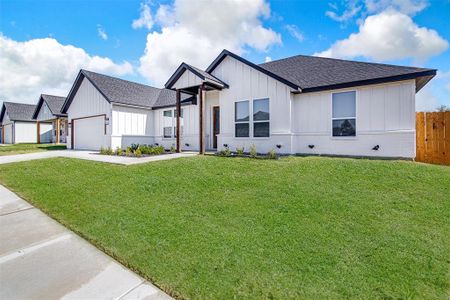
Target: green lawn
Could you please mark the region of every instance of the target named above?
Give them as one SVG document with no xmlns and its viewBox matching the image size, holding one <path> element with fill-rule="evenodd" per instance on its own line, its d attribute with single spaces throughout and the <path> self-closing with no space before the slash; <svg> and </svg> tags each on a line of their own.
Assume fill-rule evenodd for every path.
<svg viewBox="0 0 450 300">
<path fill-rule="evenodd" d="M 450 248 L 450 168 L 409 162 L 309 157 L 292 157 L 274 161 L 206 156 L 171 160 L 132 166 L 122 166 L 62 158 L 39 160 L 0 166 L 0 181 L 49 214 L 172 295 L 183 298 L 247 299 L 276 298 L 329 298 L 448 299 Z"/>
<path fill-rule="evenodd" d="M 8 155 L 21 154 L 26 153 L 37 152 L 53 150 L 61 150 L 66 149 L 66 145 L 46 144 L 14 144 L 12 145 L 4 145 L 0 146 L 0 156 Z"/>
</svg>

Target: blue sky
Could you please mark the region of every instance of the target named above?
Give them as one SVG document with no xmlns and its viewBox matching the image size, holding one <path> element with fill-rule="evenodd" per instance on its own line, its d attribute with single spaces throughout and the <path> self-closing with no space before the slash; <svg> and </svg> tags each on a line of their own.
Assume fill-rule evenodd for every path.
<svg viewBox="0 0 450 300">
<path fill-rule="evenodd" d="M 299 54 L 311 55 L 316 54 L 357 60 L 419 66 L 439 69 L 439 74 L 418 96 L 418 109 L 432 109 L 441 103 L 450 106 L 450 51 L 448 45 L 450 38 L 450 1 L 394 0 L 371 1 L 276 1 L 250 0 L 223 6 L 224 1 L 203 2 L 199 0 L 159 1 L 13 1 L 0 0 L 1 55 L 0 62 L 0 100 L 18 101 L 33 103 L 42 91 L 66 95 L 80 67 L 144 83 L 160 86 L 182 60 L 204 68 L 218 54 L 219 49 L 228 48 L 257 63 Z M 399 45 L 391 45 L 399 41 Z M 348 38 L 353 34 L 353 40 Z"/>
</svg>

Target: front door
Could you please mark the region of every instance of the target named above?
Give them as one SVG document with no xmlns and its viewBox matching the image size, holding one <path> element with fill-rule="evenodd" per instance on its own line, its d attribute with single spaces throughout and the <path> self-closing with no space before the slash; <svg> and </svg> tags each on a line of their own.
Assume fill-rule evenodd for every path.
<svg viewBox="0 0 450 300">
<path fill-rule="evenodd" d="M 217 136 L 220 132 L 220 108 L 219 106 L 215 106 L 214 108 L 213 106 L 213 148 L 216 149 L 217 149 Z"/>
</svg>

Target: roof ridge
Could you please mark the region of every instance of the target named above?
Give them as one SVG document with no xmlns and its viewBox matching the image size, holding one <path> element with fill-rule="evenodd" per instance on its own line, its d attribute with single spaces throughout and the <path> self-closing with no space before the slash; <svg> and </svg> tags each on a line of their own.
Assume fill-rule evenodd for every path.
<svg viewBox="0 0 450 300">
<path fill-rule="evenodd" d="M 400 67 L 417 69 L 422 71 L 427 70 L 434 70 L 434 69 L 418 67 L 401 65 L 397 65 L 384 63 L 374 62 L 366 62 L 362 61 L 345 59 L 337 58 L 324 57 L 320 56 L 309 55 L 297 54 L 299 55 L 295 55 L 263 63 L 257 65 L 261 66 L 268 65 L 270 65 L 268 64 L 279 62 L 298 57 L 314 58 L 319 59 L 337 61 L 348 62 L 365 64 L 376 65 L 392 67 Z"/>
<path fill-rule="evenodd" d="M 146 84 L 140 83 L 133 81 L 124 79 L 117 77 L 96 72 L 84 69 L 81 69 L 81 71 L 84 75 L 89 76 L 89 74 L 85 74 L 85 72 L 91 73 L 102 76 L 111 78 L 113 79 L 122 81 L 138 85 L 146 87 L 148 87 L 161 90 L 163 88 L 160 88 L 152 86 Z"/>
</svg>

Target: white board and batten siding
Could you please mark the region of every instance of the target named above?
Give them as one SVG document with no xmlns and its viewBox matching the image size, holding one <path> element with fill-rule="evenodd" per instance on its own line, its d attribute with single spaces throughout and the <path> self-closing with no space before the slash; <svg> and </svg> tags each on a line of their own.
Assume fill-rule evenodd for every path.
<svg viewBox="0 0 450 300">
<path fill-rule="evenodd" d="M 111 147 L 111 105 L 103 96 L 92 84 L 88 79 L 84 78 L 68 110 L 69 122 L 72 122 L 72 126 L 68 135 L 68 144 L 71 145 L 71 130 L 74 130 L 75 145 L 74 149 L 80 149 L 97 150 L 101 147 Z M 106 125 L 106 134 L 105 131 L 105 116 L 110 120 L 108 125 Z"/>
<path fill-rule="evenodd" d="M 198 86 L 202 84 L 202 80 L 196 75 L 190 71 L 186 69 L 183 73 L 174 84 L 173 88 L 178 89 L 189 87 L 191 87 Z"/>
<path fill-rule="evenodd" d="M 274 149 L 282 153 L 291 153 L 291 108 L 292 96 L 290 87 L 255 69 L 231 57 L 227 56 L 212 72 L 213 75 L 229 85 L 229 89 L 224 89 L 219 92 L 220 118 L 221 131 L 218 138 L 218 149 L 224 149 L 223 145 L 227 144 L 233 152 L 238 147 L 243 147 L 247 152 L 251 146 L 255 145 L 258 152 L 267 152 Z M 236 138 L 234 133 L 235 127 L 234 118 L 235 102 L 249 100 L 250 110 L 250 114 L 252 114 L 252 100 L 262 99 L 269 98 L 270 122 L 270 137 L 266 138 Z M 276 148 L 277 144 L 282 145 L 281 149 Z"/>
<path fill-rule="evenodd" d="M 125 148 L 134 144 L 154 144 L 154 112 L 150 109 L 129 107 L 114 104 L 112 107 L 112 128 L 111 145 L 112 149 L 121 148 Z"/>
<path fill-rule="evenodd" d="M 411 80 L 401 82 L 373 85 L 337 90 L 294 95 L 293 108 L 293 152 L 304 154 L 320 154 L 360 156 L 400 157 L 409 158 L 415 157 L 415 82 Z M 332 137 L 332 93 L 344 91 L 356 91 L 356 137 Z M 375 145 L 379 145 L 379 151 L 371 150 Z M 315 145 L 311 150 L 310 145 Z"/>
</svg>

